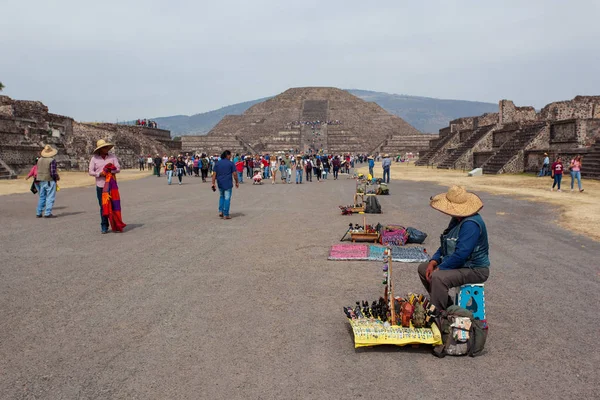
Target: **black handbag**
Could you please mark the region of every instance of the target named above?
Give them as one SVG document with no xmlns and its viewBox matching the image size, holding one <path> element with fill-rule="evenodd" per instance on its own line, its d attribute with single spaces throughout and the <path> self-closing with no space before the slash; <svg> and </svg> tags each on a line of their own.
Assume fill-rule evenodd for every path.
<svg viewBox="0 0 600 400">
<path fill-rule="evenodd" d="M 35 182 L 32 182 L 30 189 L 30 190 L 33 194 L 37 194 L 38 192 L 38 191 L 35 185 Z"/>
</svg>

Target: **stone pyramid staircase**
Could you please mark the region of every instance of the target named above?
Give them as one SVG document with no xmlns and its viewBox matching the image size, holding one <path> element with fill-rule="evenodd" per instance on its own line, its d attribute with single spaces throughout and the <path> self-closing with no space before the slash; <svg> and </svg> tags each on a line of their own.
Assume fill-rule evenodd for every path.
<svg viewBox="0 0 600 400">
<path fill-rule="evenodd" d="M 521 151 L 525 149 L 526 145 L 537 136 L 544 127 L 544 124 L 537 124 L 535 125 L 527 126 L 515 131 L 512 137 L 503 144 L 499 149 L 483 166 L 483 174 L 496 174 L 501 173 L 502 168 L 515 156 Z"/>
<path fill-rule="evenodd" d="M 466 152 L 470 149 L 486 134 L 492 129 L 494 128 L 494 125 L 489 125 L 487 126 L 479 127 L 471 134 L 467 140 L 463 142 L 444 159 L 437 167 L 443 169 L 451 169 L 455 168 L 455 164 L 458 159 Z"/>
<path fill-rule="evenodd" d="M 16 173 L 10 169 L 10 168 L 5 162 L 0 159 L 0 180 L 16 179 L 17 177 Z"/>
<path fill-rule="evenodd" d="M 429 161 L 441 150 L 445 147 L 444 146 L 458 133 L 448 133 L 447 135 L 437 140 L 433 148 L 431 148 L 428 152 L 421 156 L 420 156 L 419 160 L 414 164 L 418 166 L 423 166 L 428 165 Z"/>
<path fill-rule="evenodd" d="M 588 154 L 583 158 L 582 167 L 582 177 L 587 178 L 596 179 L 600 179 L 600 139 L 595 141 L 595 143 Z"/>
</svg>

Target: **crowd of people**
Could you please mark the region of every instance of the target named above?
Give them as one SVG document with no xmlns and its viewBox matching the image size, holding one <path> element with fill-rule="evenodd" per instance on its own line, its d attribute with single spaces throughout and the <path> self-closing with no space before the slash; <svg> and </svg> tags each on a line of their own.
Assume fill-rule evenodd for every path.
<svg viewBox="0 0 600 400">
<path fill-rule="evenodd" d="M 140 126 L 157 129 L 158 127 L 157 123 L 155 121 L 144 119 L 137 119 L 135 124 L 136 126 Z"/>
<path fill-rule="evenodd" d="M 239 183 L 244 183 L 244 180 L 262 184 L 264 179 L 270 179 L 272 184 L 281 183 L 294 183 L 299 184 L 316 181 L 321 182 L 331 177 L 336 181 L 339 177 L 339 173 L 351 176 L 356 165 L 368 162 L 371 175 L 373 175 L 374 157 L 363 154 L 342 154 L 338 155 L 324 154 L 309 154 L 289 152 L 284 154 L 273 155 L 269 154 L 235 154 L 232 158 L 232 162 L 235 167 Z M 201 177 L 204 183 L 213 170 L 221 157 L 217 155 L 197 154 L 186 153 L 175 156 L 159 155 L 139 155 L 139 170 L 143 170 L 153 168 L 153 174 L 158 177 L 162 175 L 167 176 L 167 183 L 171 185 L 173 176 L 176 176 L 181 185 L 184 176 L 195 177 Z M 389 183 L 389 168 L 392 160 L 385 154 L 383 162 L 388 162 L 384 167 L 383 172 Z"/>
<path fill-rule="evenodd" d="M 317 120 L 311 121 L 295 120 L 297 121 L 292 121 L 287 124 L 288 127 L 291 126 L 309 125 L 313 127 L 317 127 L 323 125 L 342 125 L 342 121 L 338 120 L 329 120 L 325 121 Z"/>
</svg>

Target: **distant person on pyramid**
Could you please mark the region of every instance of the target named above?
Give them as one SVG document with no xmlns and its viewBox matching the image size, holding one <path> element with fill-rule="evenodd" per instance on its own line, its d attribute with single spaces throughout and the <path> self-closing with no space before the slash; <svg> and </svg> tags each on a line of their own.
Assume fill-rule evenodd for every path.
<svg viewBox="0 0 600 400">
<path fill-rule="evenodd" d="M 110 165 L 110 170 L 109 172 L 111 177 L 120 172 L 120 164 L 118 158 L 113 153 L 109 153 L 109 149 L 113 149 L 114 145 L 102 139 L 97 141 L 97 146 L 93 152 L 93 155 L 90 161 L 88 171 L 90 176 L 95 177 L 96 185 L 96 193 L 100 209 L 101 221 L 101 233 L 104 234 L 108 233 L 110 215 L 103 211 L 103 194 L 108 173 L 105 170 L 105 166 Z M 118 204 L 112 204 L 111 209 L 118 211 L 120 216 L 120 197 L 118 200 Z M 112 230 L 118 230 L 119 226 L 115 226 Z"/>
<path fill-rule="evenodd" d="M 389 184 L 390 182 L 390 169 L 392 161 L 389 157 L 389 154 L 385 154 L 382 162 L 383 176 L 383 180 L 384 182 Z"/>
</svg>

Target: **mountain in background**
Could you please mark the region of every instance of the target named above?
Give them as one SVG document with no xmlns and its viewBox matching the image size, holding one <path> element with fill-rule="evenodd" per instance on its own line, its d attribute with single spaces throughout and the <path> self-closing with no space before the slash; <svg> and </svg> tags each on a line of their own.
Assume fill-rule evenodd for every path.
<svg viewBox="0 0 600 400">
<path fill-rule="evenodd" d="M 392 114 L 397 115 L 422 132 L 437 133 L 439 129 L 448 126 L 449 121 L 460 117 L 475 116 L 491 112 L 497 112 L 498 104 L 490 103 L 456 100 L 450 100 L 394 94 L 354 89 L 348 90 L 348 92 L 366 101 L 374 102 Z M 158 123 L 160 128 L 170 130 L 173 136 L 190 135 L 202 135 L 207 133 L 226 115 L 241 115 L 250 107 L 271 98 L 271 96 L 228 106 L 216 110 L 189 116 L 181 115 L 151 118 Z"/>
</svg>

